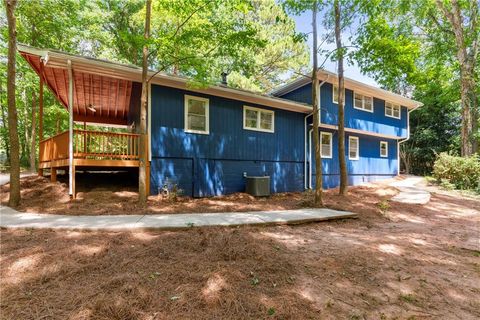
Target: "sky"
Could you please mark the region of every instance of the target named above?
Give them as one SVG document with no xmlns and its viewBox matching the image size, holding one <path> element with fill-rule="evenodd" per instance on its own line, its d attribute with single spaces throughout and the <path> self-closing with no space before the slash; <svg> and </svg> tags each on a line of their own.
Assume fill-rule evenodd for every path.
<svg viewBox="0 0 480 320">
<path fill-rule="evenodd" d="M 311 18 L 311 11 L 308 11 L 299 16 L 292 16 L 296 23 L 296 28 L 297 32 L 309 33 L 307 42 L 311 50 L 313 42 L 312 31 Z M 345 62 L 344 66 L 345 72 L 345 77 L 351 78 L 361 82 L 379 87 L 379 85 L 372 78 L 362 74 L 358 66 L 356 65 L 350 65 Z M 322 17 L 322 13 L 320 11 L 317 17 L 319 40 L 319 44 L 320 42 L 321 35 L 327 32 L 323 26 L 321 21 Z M 323 68 L 332 72 L 337 72 L 336 67 L 336 63 L 328 59 Z M 329 44 L 325 43 L 322 48 L 327 50 L 331 50 L 335 48 L 335 44 L 333 43 Z M 323 62 L 324 57 L 319 56 L 319 63 Z M 343 37 L 347 38 L 348 34 Z"/>
</svg>

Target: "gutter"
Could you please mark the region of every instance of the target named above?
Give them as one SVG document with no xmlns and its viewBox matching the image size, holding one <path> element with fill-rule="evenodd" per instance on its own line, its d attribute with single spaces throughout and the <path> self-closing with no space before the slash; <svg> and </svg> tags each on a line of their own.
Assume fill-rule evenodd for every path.
<svg viewBox="0 0 480 320">
<path fill-rule="evenodd" d="M 309 131 L 309 136 L 310 143 L 307 143 L 307 118 L 313 115 L 313 110 L 311 113 L 307 114 L 304 118 L 304 144 L 305 142 L 304 149 L 304 189 L 310 189 L 312 188 L 311 183 L 311 150 L 309 153 L 309 166 L 310 170 L 309 179 L 309 184 L 307 187 L 307 144 L 310 145 L 310 151 L 311 149 L 311 133 L 313 129 Z M 317 95 L 319 102 L 319 118 L 321 124 L 321 110 L 320 89 L 326 81 L 327 82 L 329 75 L 327 75 L 326 79 L 321 82 L 318 87 L 318 95 Z M 312 106 L 313 108 L 313 103 Z"/>
<path fill-rule="evenodd" d="M 424 105 L 420 103 L 417 106 L 412 109 L 408 110 L 407 115 L 407 136 L 405 139 L 397 141 L 397 156 L 398 166 L 397 177 L 400 173 L 400 164 L 401 166 L 400 159 L 400 144 L 405 142 L 409 140 L 410 138 L 410 113 L 416 110 L 422 106 Z"/>
</svg>

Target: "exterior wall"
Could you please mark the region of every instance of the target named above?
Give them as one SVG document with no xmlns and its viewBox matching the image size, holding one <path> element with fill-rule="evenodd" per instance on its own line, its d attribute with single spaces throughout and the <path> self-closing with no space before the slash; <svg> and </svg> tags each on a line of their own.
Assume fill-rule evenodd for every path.
<svg viewBox="0 0 480 320">
<path fill-rule="evenodd" d="M 138 133 L 139 132 L 140 124 L 140 112 L 141 98 L 141 94 L 142 84 L 137 82 L 132 82 L 132 90 L 129 107 L 128 119 L 128 123 L 129 125 L 134 124 L 135 128 L 134 127 L 134 131 Z"/>
<path fill-rule="evenodd" d="M 345 127 L 355 129 L 367 131 L 380 134 L 395 136 L 404 139 L 407 135 L 407 107 L 401 107 L 401 118 L 398 119 L 385 116 L 385 101 L 374 97 L 374 104 L 373 113 L 353 108 L 353 98 L 354 94 L 352 90 L 346 89 L 345 94 Z M 332 102 L 332 98 L 333 92 L 331 83 L 324 83 L 321 88 L 320 92 L 321 110 L 321 122 L 324 124 L 337 125 L 338 117 L 338 105 Z M 280 97 L 283 98 L 311 104 L 311 84 L 307 84 Z"/>
<path fill-rule="evenodd" d="M 373 181 L 396 176 L 398 173 L 397 140 L 380 138 L 374 136 L 353 134 L 346 133 L 345 141 L 345 153 L 347 161 L 348 180 L 350 185 L 356 185 L 365 182 Z M 338 135 L 337 131 L 325 130 L 320 131 L 332 133 L 332 158 L 322 158 L 322 162 L 323 184 L 325 189 L 337 187 L 339 183 L 338 144 Z M 348 160 L 348 144 L 349 136 L 359 137 L 359 160 Z M 380 141 L 388 141 L 388 157 L 380 157 Z M 312 187 L 315 187 L 315 158 L 312 152 L 312 162 L 311 166 L 312 170 Z"/>
<path fill-rule="evenodd" d="M 156 194 L 163 185 L 169 182 L 178 185 L 186 194 L 198 197 L 245 191 L 244 172 L 248 175 L 271 175 L 271 192 L 303 191 L 304 152 L 304 114 L 270 108 L 259 105 L 248 104 L 246 105 L 275 111 L 273 133 L 261 132 L 243 129 L 243 102 L 167 87 L 152 85 L 151 94 L 151 194 Z M 209 119 L 210 127 L 209 134 L 197 134 L 184 132 L 184 98 L 185 94 L 209 99 Z"/>
<path fill-rule="evenodd" d="M 379 99 L 373 98 L 373 113 L 366 111 L 353 108 L 353 101 L 354 91 L 345 89 L 345 127 L 355 129 L 367 131 L 375 133 L 395 136 L 400 137 L 407 137 L 407 107 L 401 107 L 401 119 L 396 119 L 385 115 L 385 101 Z M 325 83 L 321 88 L 320 98 L 321 100 L 321 122 L 325 124 L 337 125 L 338 121 L 338 105 L 332 102 L 333 91 L 331 83 Z"/>
</svg>

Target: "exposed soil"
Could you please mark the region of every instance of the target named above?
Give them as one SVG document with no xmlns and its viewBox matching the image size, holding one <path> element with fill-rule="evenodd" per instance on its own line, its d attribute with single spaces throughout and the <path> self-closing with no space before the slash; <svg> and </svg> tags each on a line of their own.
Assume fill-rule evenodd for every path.
<svg viewBox="0 0 480 320">
<path fill-rule="evenodd" d="M 27 212 L 76 215 L 151 214 L 226 212 L 297 209 L 312 206 L 313 202 L 313 195 L 309 192 L 287 193 L 275 194 L 269 197 L 263 197 L 257 198 L 244 193 L 238 193 L 219 197 L 201 198 L 179 197 L 175 200 L 150 195 L 146 208 L 139 207 L 136 179 L 126 173 L 110 174 L 86 173 L 77 175 L 77 196 L 75 200 L 69 200 L 66 176 L 59 176 L 59 182 L 51 183 L 46 177 L 30 176 L 21 179 L 21 204 L 16 210 Z M 325 192 L 325 206 L 333 209 L 344 210 L 354 210 L 359 213 L 372 211 L 381 212 L 377 204 L 388 199 L 398 193 L 397 189 L 387 186 L 374 185 L 351 188 L 348 199 L 337 195 L 338 190 L 330 190 Z M 0 187 L 2 205 L 7 205 L 9 184 Z"/>
<path fill-rule="evenodd" d="M 480 200 L 434 193 L 428 205 L 407 205 L 385 201 L 381 187 L 354 188 L 349 198 L 335 199 L 343 206 L 353 205 L 360 218 L 294 226 L 222 228 L 196 228 L 175 232 L 89 232 L 34 230 L 1 230 L 0 279 L 0 319 L 480 319 Z M 328 195 L 329 201 L 334 205 L 333 195 Z"/>
</svg>

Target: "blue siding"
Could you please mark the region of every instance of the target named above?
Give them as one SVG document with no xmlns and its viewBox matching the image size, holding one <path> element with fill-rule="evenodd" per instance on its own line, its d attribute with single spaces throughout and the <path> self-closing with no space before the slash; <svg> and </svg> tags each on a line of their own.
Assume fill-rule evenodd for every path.
<svg viewBox="0 0 480 320">
<path fill-rule="evenodd" d="M 311 87 L 312 87 L 311 83 L 309 83 L 292 91 L 281 96 L 281 98 L 303 103 L 306 103 L 310 105 L 312 104 L 312 94 Z"/>
<path fill-rule="evenodd" d="M 356 109 L 353 106 L 353 91 L 346 89 L 345 96 L 345 127 L 355 129 L 362 130 L 387 135 L 402 137 L 407 137 L 407 107 L 401 107 L 401 119 L 397 119 L 385 116 L 385 101 L 374 97 L 374 113 Z M 338 106 L 332 102 L 332 83 L 324 83 L 321 88 L 320 92 L 321 110 L 321 122 L 325 124 L 334 125 L 338 125 Z M 286 94 L 281 96 L 282 98 L 305 103 L 311 104 L 311 84 L 309 83 Z"/>
<path fill-rule="evenodd" d="M 351 134 L 347 133 L 345 140 L 345 154 L 347 161 L 347 168 L 349 184 L 354 185 L 361 183 L 395 176 L 398 172 L 397 141 L 392 139 L 386 139 L 365 135 Z M 332 132 L 332 159 L 322 159 L 322 163 L 323 183 L 325 188 L 333 188 L 339 185 L 338 143 L 338 135 L 337 131 L 321 130 L 325 132 Z M 348 140 L 349 136 L 359 137 L 359 160 L 348 160 Z M 388 141 L 388 157 L 384 158 L 380 156 L 380 141 Z M 314 187 L 315 175 L 315 158 L 312 153 L 312 182 Z"/>
<path fill-rule="evenodd" d="M 346 89 L 345 94 L 345 127 L 355 129 L 376 133 L 401 137 L 407 137 L 407 107 L 401 107 L 401 118 L 399 119 L 385 116 L 385 101 L 374 97 L 374 113 L 353 108 L 353 91 Z M 326 82 L 321 88 L 321 122 L 325 124 L 337 125 L 338 121 L 338 105 L 332 102 L 332 84 Z"/>
<path fill-rule="evenodd" d="M 187 195 L 200 196 L 208 196 L 243 191 L 245 187 L 243 173 L 250 175 L 270 175 L 272 192 L 297 191 L 303 190 L 304 128 L 304 114 L 275 109 L 275 133 L 267 133 L 243 129 L 243 102 L 167 87 L 152 85 L 151 132 L 152 153 L 151 172 L 151 193 L 156 194 L 159 188 L 168 181 L 177 184 Z M 209 98 L 210 130 L 209 135 L 189 133 L 184 132 L 184 98 L 185 94 Z M 246 105 L 267 109 L 272 109 L 259 105 L 248 104 Z"/>
</svg>

